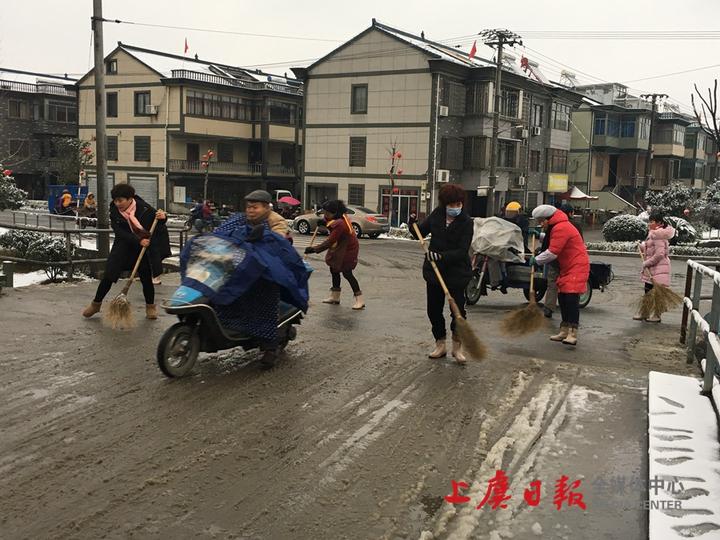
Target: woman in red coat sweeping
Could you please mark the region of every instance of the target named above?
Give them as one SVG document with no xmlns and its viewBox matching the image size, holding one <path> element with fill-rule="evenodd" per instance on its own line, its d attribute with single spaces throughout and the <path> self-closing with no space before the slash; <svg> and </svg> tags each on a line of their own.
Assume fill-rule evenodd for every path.
<svg viewBox="0 0 720 540">
<path fill-rule="evenodd" d="M 562 316 L 562 321 L 559 333 L 550 337 L 552 341 L 562 342 L 569 345 L 577 345 L 579 318 L 579 296 L 586 291 L 590 268 L 590 264 L 584 240 L 576 227 L 570 222 L 566 213 L 558 210 L 553 206 L 547 205 L 541 205 L 534 210 L 532 215 L 546 231 L 549 236 L 548 248 L 537 256 L 533 262 L 544 265 L 557 260 L 559 268 L 559 274 L 557 278 L 558 300 Z"/>
<path fill-rule="evenodd" d="M 355 300 L 352 309 L 357 310 L 362 310 L 365 306 L 359 284 L 353 273 L 358 261 L 359 243 L 347 214 L 347 209 L 342 200 L 334 200 L 326 203 L 323 208 L 327 227 L 330 232 L 329 238 L 320 245 L 307 247 L 305 253 L 319 253 L 328 250 L 325 261 L 330 268 L 332 279 L 331 295 L 322 302 L 335 305 L 340 304 L 341 288 L 341 274 L 349 283 L 353 291 Z"/>
</svg>

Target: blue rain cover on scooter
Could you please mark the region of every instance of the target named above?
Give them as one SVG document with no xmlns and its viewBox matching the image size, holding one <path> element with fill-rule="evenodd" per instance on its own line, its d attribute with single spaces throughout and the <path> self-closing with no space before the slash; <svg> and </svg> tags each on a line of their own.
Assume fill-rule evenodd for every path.
<svg viewBox="0 0 720 540">
<path fill-rule="evenodd" d="M 235 214 L 211 234 L 194 237 L 183 251 L 180 258 L 181 266 L 182 284 L 202 291 L 213 304 L 229 305 L 249 290 L 260 277 L 275 283 L 280 287 L 280 299 L 306 312 L 309 295 L 308 288 L 309 268 L 287 240 L 270 231 L 269 226 L 265 223 L 260 236 L 248 222 L 244 214 Z"/>
</svg>

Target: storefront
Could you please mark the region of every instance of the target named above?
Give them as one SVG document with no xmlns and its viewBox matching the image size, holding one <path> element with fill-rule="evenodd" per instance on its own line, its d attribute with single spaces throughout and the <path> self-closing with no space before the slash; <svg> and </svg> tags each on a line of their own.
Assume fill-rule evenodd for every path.
<svg viewBox="0 0 720 540">
<path fill-rule="evenodd" d="M 408 223 L 410 213 L 418 214 L 420 188 L 395 187 L 393 191 L 392 201 L 393 211 L 391 222 L 392 227 L 397 227 L 403 223 Z M 390 211 L 390 197 L 391 189 L 389 186 L 381 188 L 381 213 L 388 216 Z"/>
</svg>

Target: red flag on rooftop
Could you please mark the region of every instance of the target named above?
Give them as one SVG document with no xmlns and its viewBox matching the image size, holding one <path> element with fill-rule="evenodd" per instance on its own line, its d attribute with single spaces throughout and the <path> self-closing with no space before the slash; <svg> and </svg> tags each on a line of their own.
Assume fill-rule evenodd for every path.
<svg viewBox="0 0 720 540">
<path fill-rule="evenodd" d="M 475 40 L 469 54 L 469 58 L 472 60 L 474 58 L 477 51 L 476 41 Z"/>
<path fill-rule="evenodd" d="M 189 48 L 187 40 L 187 38 L 185 38 L 184 47 L 184 54 L 186 54 L 188 52 Z"/>
</svg>

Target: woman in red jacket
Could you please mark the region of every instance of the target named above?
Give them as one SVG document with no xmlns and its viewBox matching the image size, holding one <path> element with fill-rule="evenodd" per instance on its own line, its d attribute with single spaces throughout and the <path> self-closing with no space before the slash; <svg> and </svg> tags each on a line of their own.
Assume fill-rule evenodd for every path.
<svg viewBox="0 0 720 540">
<path fill-rule="evenodd" d="M 335 200 L 325 203 L 323 208 L 327 228 L 330 232 L 329 238 L 320 245 L 307 247 L 304 253 L 320 253 L 328 249 L 325 261 L 330 268 L 332 279 L 331 295 L 322 302 L 335 305 L 340 304 L 341 288 L 341 274 L 349 283 L 353 291 L 355 300 L 352 309 L 357 310 L 362 310 L 365 306 L 359 284 L 353 273 L 358 261 L 359 243 L 350 221 L 347 217 L 347 209 L 342 200 Z"/>
<path fill-rule="evenodd" d="M 579 296 L 586 291 L 590 268 L 590 264 L 584 240 L 576 227 L 570 222 L 566 213 L 558 210 L 553 206 L 547 205 L 541 205 L 534 210 L 532 215 L 546 231 L 549 236 L 548 248 L 530 262 L 544 265 L 557 260 L 559 268 L 559 274 L 557 278 L 558 300 L 562 316 L 562 321 L 559 333 L 550 337 L 552 341 L 562 342 L 569 345 L 576 345 L 579 321 Z"/>
</svg>

